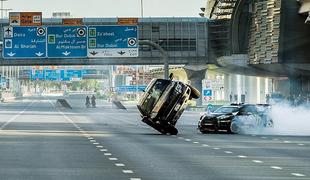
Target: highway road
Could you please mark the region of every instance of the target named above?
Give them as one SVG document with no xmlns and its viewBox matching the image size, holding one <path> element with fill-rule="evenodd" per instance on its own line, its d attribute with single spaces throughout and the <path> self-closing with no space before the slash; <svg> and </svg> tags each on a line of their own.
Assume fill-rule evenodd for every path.
<svg viewBox="0 0 310 180">
<path fill-rule="evenodd" d="M 162 135 L 145 124 L 141 122 L 138 111 L 132 106 L 127 110 L 119 110 L 104 102 L 98 102 L 98 107 L 86 109 L 83 105 L 84 99 L 78 99 L 78 97 L 66 97 L 74 109 L 64 109 L 56 106 L 56 97 L 29 97 L 10 102 L 0 104 L 0 180 L 103 180 L 207 180 L 247 180 L 251 179 L 274 180 L 289 180 L 310 179 L 310 136 L 277 136 L 255 135 L 207 134 L 202 134 L 196 130 L 199 112 L 185 112 L 177 124 L 179 134 L 175 136 Z"/>
</svg>

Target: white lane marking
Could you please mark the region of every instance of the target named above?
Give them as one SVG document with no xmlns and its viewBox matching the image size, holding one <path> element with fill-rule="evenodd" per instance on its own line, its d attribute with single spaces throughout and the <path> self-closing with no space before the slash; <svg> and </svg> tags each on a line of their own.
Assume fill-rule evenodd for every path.
<svg viewBox="0 0 310 180">
<path fill-rule="evenodd" d="M 103 146 L 98 146 L 100 145 L 96 146 L 98 148 L 103 148 Z"/>
<path fill-rule="evenodd" d="M 252 162 L 257 163 L 263 163 L 263 161 L 257 160 L 252 160 Z"/>
<path fill-rule="evenodd" d="M 33 106 L 31 105 L 35 102 L 31 102 L 31 104 L 30 104 L 16 115 L 9 119 L 7 122 L 0 126 L 0 130 L 2 130 L 9 124 L 13 121 L 15 120 L 21 115 L 31 106 Z"/>
<path fill-rule="evenodd" d="M 284 143 L 292 143 L 289 141 L 284 141 Z"/>
<path fill-rule="evenodd" d="M 298 173 L 291 173 L 291 175 L 299 177 L 305 177 L 306 175 Z"/>
<path fill-rule="evenodd" d="M 105 152 L 109 151 L 106 149 L 100 149 L 100 151 Z"/>
<path fill-rule="evenodd" d="M 93 140 L 93 138 L 92 137 L 88 137 L 89 140 Z"/>
<path fill-rule="evenodd" d="M 199 144 L 199 142 L 192 142 L 195 144 Z"/>
<path fill-rule="evenodd" d="M 132 174 L 134 172 L 131 170 L 122 170 L 123 173 L 128 174 Z"/>
<path fill-rule="evenodd" d="M 178 137 L 178 139 L 185 139 L 182 137 Z"/>
<path fill-rule="evenodd" d="M 126 166 L 125 165 L 121 163 L 116 163 L 115 166 L 122 167 Z"/>
<path fill-rule="evenodd" d="M 284 168 L 277 166 L 271 166 L 270 168 L 278 170 L 282 170 Z"/>
<path fill-rule="evenodd" d="M 140 178 L 130 178 L 130 180 L 143 180 Z"/>
<path fill-rule="evenodd" d="M 111 156 L 113 154 L 109 153 L 104 153 L 105 156 Z"/>
<path fill-rule="evenodd" d="M 237 157 L 242 158 L 246 158 L 248 157 L 243 155 L 239 155 Z"/>
<path fill-rule="evenodd" d="M 208 147 L 210 146 L 206 144 L 202 144 L 203 147 Z"/>
<path fill-rule="evenodd" d="M 95 145 L 99 145 L 99 143 L 95 142 L 96 143 L 92 143 Z"/>
<path fill-rule="evenodd" d="M 96 140 L 90 140 L 90 142 L 96 142 Z"/>
<path fill-rule="evenodd" d="M 215 150 L 219 150 L 221 148 L 212 148 Z"/>
<path fill-rule="evenodd" d="M 299 146 L 303 146 L 305 145 L 301 143 L 299 144 L 297 145 Z"/>
<path fill-rule="evenodd" d="M 232 154 L 234 152 L 228 151 L 223 151 L 228 154 Z"/>
<path fill-rule="evenodd" d="M 109 158 L 109 160 L 113 161 L 117 161 L 119 159 L 115 158 Z"/>
<path fill-rule="evenodd" d="M 185 141 L 189 141 L 188 142 L 192 140 L 190 139 L 185 139 Z"/>
</svg>

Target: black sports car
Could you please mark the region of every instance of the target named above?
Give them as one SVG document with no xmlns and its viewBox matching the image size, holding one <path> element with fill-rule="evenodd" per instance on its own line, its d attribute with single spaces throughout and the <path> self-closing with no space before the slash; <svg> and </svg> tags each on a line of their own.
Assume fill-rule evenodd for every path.
<svg viewBox="0 0 310 180">
<path fill-rule="evenodd" d="M 230 133 L 241 133 L 245 130 L 252 129 L 260 127 L 272 127 L 273 125 L 272 119 L 270 118 L 269 113 L 270 105 L 265 105 L 259 104 L 261 105 L 251 104 L 240 104 L 242 105 L 234 104 L 236 105 L 223 106 L 219 108 L 212 113 L 201 116 L 198 125 L 198 129 L 203 133 L 216 132 L 224 130 Z"/>
<path fill-rule="evenodd" d="M 171 77 L 170 79 L 154 79 L 150 82 L 145 91 L 137 106 L 141 114 L 142 121 L 155 129 L 163 134 L 169 133 L 174 135 L 178 133 L 178 130 L 174 127 L 177 121 L 183 112 L 187 104 L 187 101 L 193 98 L 198 99 L 201 93 L 196 89 L 189 85 L 179 81 L 173 81 Z"/>
</svg>

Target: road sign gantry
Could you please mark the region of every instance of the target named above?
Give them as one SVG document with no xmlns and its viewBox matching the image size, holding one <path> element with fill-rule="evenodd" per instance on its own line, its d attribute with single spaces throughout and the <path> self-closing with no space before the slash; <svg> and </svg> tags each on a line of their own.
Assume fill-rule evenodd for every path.
<svg viewBox="0 0 310 180">
<path fill-rule="evenodd" d="M 47 27 L 47 53 L 49 58 L 82 58 L 87 56 L 87 27 L 85 26 L 49 26 L 51 27 Z"/>
<path fill-rule="evenodd" d="M 92 58 L 103 57 L 138 57 L 138 30 L 137 26 L 133 25 L 127 26 L 114 26 L 88 26 L 88 57 Z"/>
<path fill-rule="evenodd" d="M 4 27 L 3 40 L 4 38 L 3 51 L 3 58 L 13 59 L 34 58 L 42 58 L 46 57 L 46 27 L 29 27 L 22 27 L 18 26 L 14 27 L 8 26 L 9 27 Z"/>
<path fill-rule="evenodd" d="M 5 59 L 19 59 L 48 58 L 95 58 L 118 57 L 138 57 L 138 27 L 135 25 L 120 26 L 114 25 L 106 25 L 104 26 L 27 26 L 29 27 L 21 26 L 9 26 L 4 28 L 4 34 L 3 57 Z"/>
</svg>

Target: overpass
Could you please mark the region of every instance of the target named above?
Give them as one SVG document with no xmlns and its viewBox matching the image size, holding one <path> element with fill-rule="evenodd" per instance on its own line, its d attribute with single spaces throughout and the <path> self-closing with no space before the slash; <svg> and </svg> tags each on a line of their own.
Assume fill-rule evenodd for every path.
<svg viewBox="0 0 310 180">
<path fill-rule="evenodd" d="M 309 36 L 310 38 L 309 13 L 309 0 L 301 1 L 297 0 L 262 0 L 258 1 L 250 0 L 207 0 L 207 8 L 201 8 L 204 12 L 204 16 L 211 20 L 218 22 L 228 22 L 228 28 L 223 34 L 217 33 L 219 37 L 223 37 L 217 43 L 230 45 L 228 55 L 220 54 L 216 57 L 217 70 L 229 73 L 258 76 L 281 77 L 288 77 L 289 81 L 286 86 L 279 88 L 275 88 L 276 91 L 285 91 L 291 94 L 297 95 L 301 93 L 309 94 L 310 90 L 310 53 L 309 49 L 310 45 Z M 217 28 L 223 28 L 227 26 L 220 23 Z"/>
<path fill-rule="evenodd" d="M 167 56 L 169 64 L 182 65 L 188 65 L 187 72 L 192 84 L 196 87 L 201 87 L 201 80 L 205 78 L 205 71 L 208 64 L 213 64 L 215 59 L 214 57 L 218 50 L 210 49 L 210 38 L 214 35 L 209 32 L 210 24 L 216 23 L 204 18 L 140 18 L 138 21 L 138 36 L 139 42 L 144 42 L 148 41 L 160 46 Z M 162 51 L 144 43 L 140 43 L 138 57 L 106 58 L 55 58 L 13 59 L 9 59 L 1 57 L 0 64 L 2 66 L 20 66 L 43 65 L 155 65 L 166 64 L 162 56 Z M 88 26 L 93 25 L 117 25 L 118 18 L 84 18 L 83 23 Z M 56 26 L 62 24 L 62 19 L 50 18 L 52 19 L 43 19 L 43 26 Z M 1 31 L 3 31 L 3 27 L 10 25 L 7 19 L 0 21 Z"/>
<path fill-rule="evenodd" d="M 305 3 L 303 1 L 297 2 L 294 0 L 267 0 L 259 1 L 233 0 L 208 0 L 208 8 L 205 9 L 205 18 L 142 18 L 138 20 L 139 40 L 148 40 L 159 45 L 167 52 L 169 59 L 169 64 L 184 65 L 188 76 L 193 85 L 197 87 L 201 87 L 201 81 L 205 76 L 205 69 L 215 69 L 220 72 L 256 76 L 283 77 L 289 77 L 290 81 L 291 87 L 288 91 L 294 94 L 298 94 L 302 92 L 309 92 L 310 82 L 309 83 L 310 69 L 309 62 L 310 52 L 306 50 L 310 43 L 307 39 L 309 36 L 309 25 L 305 24 L 306 14 L 303 9 Z M 154 65 L 163 64 L 160 51 L 149 46 L 141 45 L 139 48 L 139 56 L 134 58 L 74 59 L 56 59 L 7 60 L 1 59 L 0 65 L 4 66 L 13 65 L 13 66 L 28 65 L 115 65 L 119 64 L 126 65 L 142 64 Z M 117 25 L 117 18 L 84 18 L 85 25 Z M 43 25 L 61 25 L 61 19 L 44 19 Z M 5 26 L 8 24 L 7 20 L 2 20 L 0 26 Z"/>
<path fill-rule="evenodd" d="M 161 46 L 168 54 L 169 60 L 169 64 L 209 64 L 210 62 L 208 47 L 209 45 L 209 35 L 208 31 L 209 21 L 204 18 L 140 18 L 138 21 L 138 36 L 139 40 L 147 40 L 155 43 Z M 146 45 L 141 45 L 139 48 L 139 56 L 132 58 L 127 57 L 119 58 L 76 58 L 72 59 L 55 58 L 33 59 L 16 59 L 14 60 L 0 59 L 0 65 L 5 66 L 16 66 L 39 65 L 146 65 L 155 64 L 153 65 L 163 64 L 160 51 Z M 85 25 L 117 25 L 118 19 L 116 18 L 84 18 L 83 21 Z M 62 24 L 62 19 L 50 18 L 52 19 L 43 19 L 43 26 L 54 26 Z M 1 34 L 3 34 L 3 27 L 8 25 L 8 20 L 6 19 L 1 21 L 0 20 Z M 1 41 L 3 42 L 3 37 L 1 37 Z"/>
</svg>

